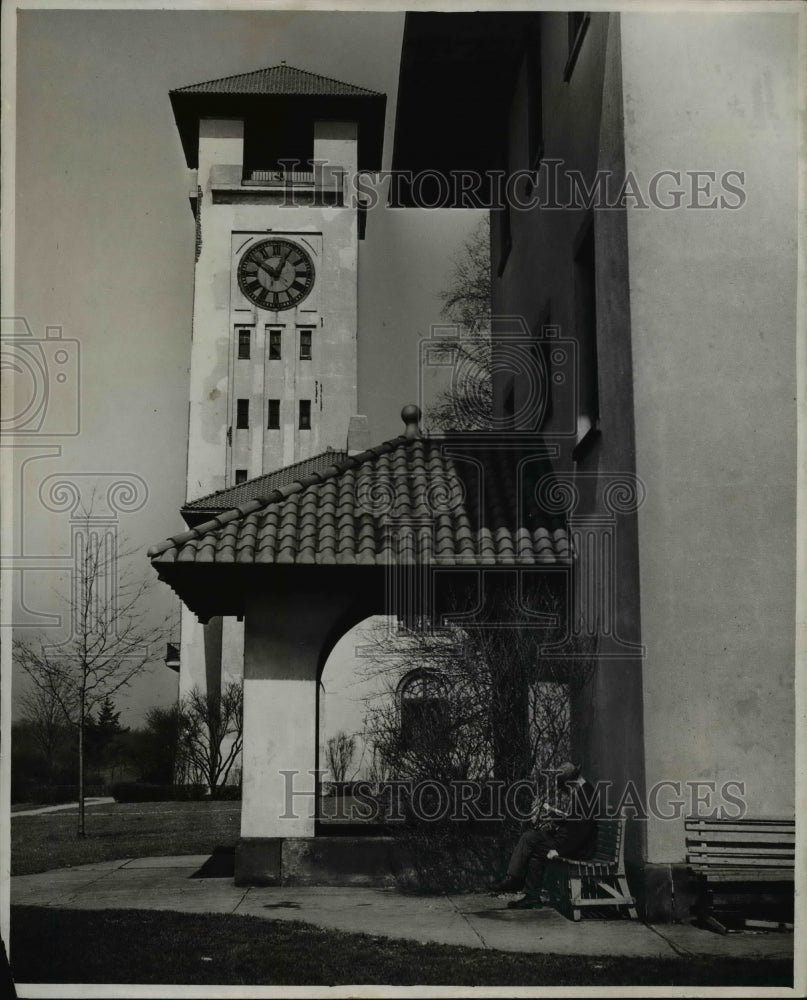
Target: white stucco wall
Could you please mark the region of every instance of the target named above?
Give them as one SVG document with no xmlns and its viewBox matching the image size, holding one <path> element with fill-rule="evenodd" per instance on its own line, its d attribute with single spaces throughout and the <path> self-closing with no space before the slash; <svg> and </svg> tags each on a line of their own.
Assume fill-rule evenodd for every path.
<svg viewBox="0 0 807 1000">
<path fill-rule="evenodd" d="M 796 241 L 796 20 L 777 14 L 670 15 L 625 13 L 621 17 L 626 165 L 644 185 L 660 170 L 744 172 L 745 203 L 739 208 L 631 209 L 628 214 L 637 470 L 648 491 L 639 519 L 642 640 L 647 650 L 643 674 L 647 788 L 661 780 L 743 780 L 749 816 L 793 815 L 794 801 L 795 377 Z M 684 841 L 681 822 L 648 822 L 648 861 L 683 861 Z"/>
</svg>

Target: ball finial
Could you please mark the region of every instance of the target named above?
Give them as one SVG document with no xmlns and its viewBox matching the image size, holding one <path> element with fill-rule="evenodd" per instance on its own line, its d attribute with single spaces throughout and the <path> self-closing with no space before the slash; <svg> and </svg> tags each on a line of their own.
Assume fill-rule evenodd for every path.
<svg viewBox="0 0 807 1000">
<path fill-rule="evenodd" d="M 412 439 L 420 436 L 420 430 L 419 423 L 421 416 L 421 411 L 417 405 L 413 404 L 407 404 L 402 408 L 401 417 L 405 424 L 405 433 L 406 437 Z"/>
</svg>

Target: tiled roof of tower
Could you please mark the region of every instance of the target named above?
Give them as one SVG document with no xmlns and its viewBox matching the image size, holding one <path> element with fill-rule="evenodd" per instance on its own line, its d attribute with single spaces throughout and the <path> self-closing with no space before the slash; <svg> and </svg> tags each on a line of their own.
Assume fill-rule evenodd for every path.
<svg viewBox="0 0 807 1000">
<path fill-rule="evenodd" d="M 211 95 L 238 94 L 290 96 L 373 97 L 381 96 L 378 92 L 283 64 L 254 71 L 177 88 L 171 93 L 184 94 L 207 94 Z"/>
<path fill-rule="evenodd" d="M 477 450 L 469 461 L 460 460 L 444 440 L 402 436 L 283 485 L 151 548 L 148 553 L 156 567 L 179 563 L 213 564 L 381 565 L 417 563 L 426 560 L 435 565 L 531 565 L 568 563 L 570 557 L 567 533 L 561 523 L 537 514 L 519 499 L 513 456 L 502 449 Z"/>
<path fill-rule="evenodd" d="M 303 460 L 229 488 L 220 490 L 196 499 L 185 504 L 183 511 L 198 513 L 223 511 L 238 507 L 245 502 L 270 493 L 275 489 L 293 482 L 313 472 L 320 472 L 329 466 L 344 460 L 348 453 L 343 450 L 330 449 L 313 457 Z"/>
</svg>

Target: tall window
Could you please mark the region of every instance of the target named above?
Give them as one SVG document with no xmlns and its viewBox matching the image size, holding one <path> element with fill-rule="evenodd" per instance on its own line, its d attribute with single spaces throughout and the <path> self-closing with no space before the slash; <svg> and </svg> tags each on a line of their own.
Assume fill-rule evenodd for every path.
<svg viewBox="0 0 807 1000">
<path fill-rule="evenodd" d="M 433 671 L 418 669 L 405 676 L 398 688 L 401 738 L 404 747 L 442 747 L 449 744 L 449 707 L 442 678 Z"/>
<path fill-rule="evenodd" d="M 597 429 L 599 414 L 597 341 L 595 243 L 593 221 L 588 219 L 578 237 L 574 261 L 575 267 L 575 312 L 579 374 L 577 415 L 577 437 L 578 445 L 590 433 Z"/>
<path fill-rule="evenodd" d="M 237 402 L 236 429 L 249 429 L 249 399 L 238 399 Z"/>
<path fill-rule="evenodd" d="M 572 75 L 590 20 L 590 13 L 582 11 L 570 11 L 567 16 L 568 44 L 568 55 L 563 78 L 567 83 Z"/>
<path fill-rule="evenodd" d="M 281 329 L 269 329 L 269 360 L 281 360 Z"/>
<path fill-rule="evenodd" d="M 519 163 L 514 163 L 514 139 L 513 116 L 518 105 L 515 99 L 515 91 L 511 90 L 507 102 L 507 111 L 503 121 L 504 128 L 500 130 L 501 151 L 500 162 L 504 172 L 495 203 L 497 207 L 491 213 L 491 230 L 494 237 L 493 246 L 497 252 L 495 263 L 495 274 L 500 277 L 504 272 L 512 248 L 511 209 L 511 196 L 513 192 L 509 179 L 514 168 L 523 166 Z"/>
<path fill-rule="evenodd" d="M 543 154 L 542 82 L 541 77 L 540 42 L 540 36 L 537 30 L 529 34 L 526 58 L 528 126 L 528 169 L 537 170 Z"/>
<path fill-rule="evenodd" d="M 510 206 L 503 192 L 506 204 L 492 212 L 492 219 L 497 231 L 498 254 L 497 273 L 500 277 L 503 274 L 512 245 Z"/>
<path fill-rule="evenodd" d="M 235 469 L 235 484 L 238 485 L 247 482 L 247 469 Z"/>
<path fill-rule="evenodd" d="M 251 332 L 250 328 L 240 328 L 238 331 L 238 359 L 250 359 L 251 349 Z"/>
<path fill-rule="evenodd" d="M 268 399 L 268 412 L 267 429 L 280 429 L 280 399 Z"/>
<path fill-rule="evenodd" d="M 310 430 L 311 428 L 311 400 L 299 400 L 299 429 Z"/>
<path fill-rule="evenodd" d="M 534 344 L 533 349 L 535 359 L 534 376 L 537 382 L 537 388 L 542 396 L 539 408 L 539 422 L 531 429 L 538 430 L 551 419 L 553 410 L 553 395 L 552 391 L 554 374 L 553 369 L 557 367 L 553 358 L 553 340 L 560 336 L 560 328 L 552 325 L 551 306 L 548 299 L 532 332 Z M 564 377 L 559 373 L 559 380 Z"/>
<path fill-rule="evenodd" d="M 300 329 L 300 347 L 299 354 L 300 360 L 312 360 L 312 331 L 309 329 Z"/>
</svg>

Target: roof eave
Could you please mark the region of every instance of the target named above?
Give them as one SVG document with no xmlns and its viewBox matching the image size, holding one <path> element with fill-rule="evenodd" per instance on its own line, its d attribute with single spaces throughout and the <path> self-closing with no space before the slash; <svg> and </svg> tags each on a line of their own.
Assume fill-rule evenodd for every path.
<svg viewBox="0 0 807 1000">
<path fill-rule="evenodd" d="M 426 170 L 449 178 L 452 172 L 470 171 L 482 176 L 505 167 L 506 114 L 503 118 L 501 108 L 506 108 L 528 37 L 537 32 L 542 13 L 535 11 L 502 12 L 435 12 L 407 12 L 402 45 L 392 158 L 393 170 L 415 176 Z M 459 187 L 440 208 L 489 207 L 494 191 L 482 184 L 478 191 Z M 423 188 L 399 184 L 396 207 L 422 207 L 417 192 Z"/>
<path fill-rule="evenodd" d="M 334 588 L 373 595 L 383 594 L 390 567 L 384 563 L 367 563 L 303 564 L 296 562 L 285 564 L 275 562 L 259 563 L 178 561 L 154 559 L 151 563 L 160 580 L 169 586 L 189 610 L 204 624 L 216 616 L 240 617 L 248 613 L 250 603 L 261 593 L 270 594 L 276 590 L 287 595 L 295 585 L 306 591 L 312 586 L 312 574 L 318 588 L 328 579 Z M 516 560 L 507 565 L 493 562 L 480 556 L 472 560 L 444 565 L 435 564 L 433 568 L 461 577 L 492 569 L 539 574 L 544 578 L 568 573 L 573 568 L 574 560 L 557 561 L 550 563 L 525 563 Z"/>
</svg>

